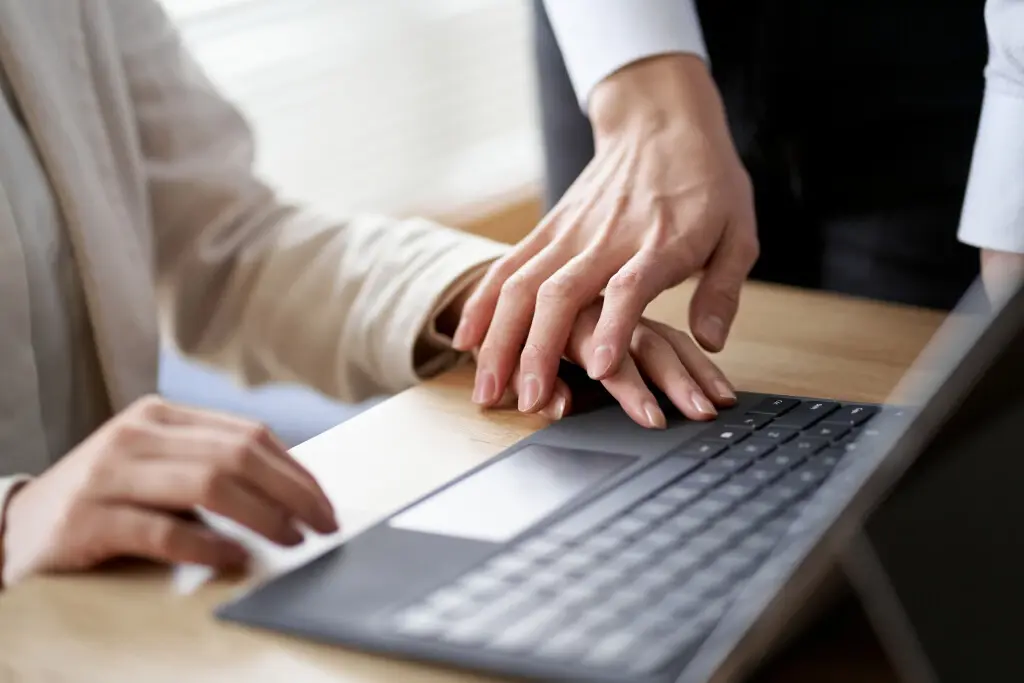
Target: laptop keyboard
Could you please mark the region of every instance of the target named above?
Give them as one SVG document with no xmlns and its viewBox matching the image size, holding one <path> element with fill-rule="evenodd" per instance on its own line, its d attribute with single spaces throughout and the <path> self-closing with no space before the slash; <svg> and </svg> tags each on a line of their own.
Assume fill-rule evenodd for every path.
<svg viewBox="0 0 1024 683">
<path fill-rule="evenodd" d="M 405 636 L 573 665 L 638 672 L 653 672 L 696 648 L 720 618 L 732 594 L 755 572 L 794 522 L 802 504 L 846 457 L 879 434 L 869 423 L 880 409 L 876 406 L 768 397 L 748 413 L 724 416 L 638 474 L 596 498 L 567 517 L 506 548 L 486 562 L 395 615 L 394 627 Z"/>
</svg>

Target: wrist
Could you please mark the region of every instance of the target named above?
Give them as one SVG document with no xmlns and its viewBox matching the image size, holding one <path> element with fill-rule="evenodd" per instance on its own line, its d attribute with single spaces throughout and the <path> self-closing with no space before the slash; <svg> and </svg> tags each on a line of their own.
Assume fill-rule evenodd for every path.
<svg viewBox="0 0 1024 683">
<path fill-rule="evenodd" d="M 706 128 L 711 125 L 724 127 L 725 118 L 724 107 L 706 62 L 693 54 L 668 54 L 637 61 L 610 75 L 595 87 L 589 99 L 589 117 L 598 138 L 637 128 L 646 130 L 676 123 Z"/>
</svg>

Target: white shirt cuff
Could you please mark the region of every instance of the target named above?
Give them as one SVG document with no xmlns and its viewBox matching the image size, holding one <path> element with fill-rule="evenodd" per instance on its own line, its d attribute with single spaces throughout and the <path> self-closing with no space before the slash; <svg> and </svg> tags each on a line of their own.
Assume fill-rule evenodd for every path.
<svg viewBox="0 0 1024 683">
<path fill-rule="evenodd" d="M 603 79 L 627 65 L 642 59 L 660 54 L 679 53 L 695 54 L 707 60 L 706 49 L 694 0 L 545 0 L 546 9 L 576 94 L 585 111 L 590 92 Z"/>
<path fill-rule="evenodd" d="M 958 235 L 962 242 L 976 247 L 1008 252 L 1024 253 L 1024 97 L 990 85 L 986 91 Z"/>
</svg>

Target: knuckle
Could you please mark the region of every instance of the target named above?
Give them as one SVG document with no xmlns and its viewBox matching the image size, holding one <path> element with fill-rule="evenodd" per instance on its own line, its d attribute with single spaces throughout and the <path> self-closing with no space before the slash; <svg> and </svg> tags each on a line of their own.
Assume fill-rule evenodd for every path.
<svg viewBox="0 0 1024 683">
<path fill-rule="evenodd" d="M 222 497 L 228 475 L 222 469 L 215 467 L 209 467 L 203 473 L 198 484 L 197 498 L 199 503 L 205 506 L 212 506 Z"/>
<path fill-rule="evenodd" d="M 134 412 L 144 419 L 156 420 L 163 415 L 167 405 L 163 398 L 157 395 L 151 394 L 137 399 L 132 405 Z"/>
<path fill-rule="evenodd" d="M 115 457 L 117 454 L 136 450 L 145 439 L 149 431 L 147 423 L 137 419 L 126 418 L 119 421 L 113 431 L 110 441 L 111 448 L 104 451 L 107 457 Z"/>
<path fill-rule="evenodd" d="M 536 343 L 531 342 L 524 345 L 521 355 L 521 364 L 526 367 L 535 367 L 543 362 L 548 355 L 547 350 L 544 346 Z"/>
<path fill-rule="evenodd" d="M 638 291 L 642 283 L 642 275 L 638 269 L 634 268 L 623 268 L 610 278 L 607 288 L 608 291 L 617 295 L 628 295 Z"/>
<path fill-rule="evenodd" d="M 634 354 L 641 357 L 647 357 L 663 349 L 668 344 L 665 340 L 653 331 L 644 326 L 639 326 L 635 331 L 632 339 L 631 348 Z"/>
<path fill-rule="evenodd" d="M 242 473 L 251 469 L 257 456 L 252 446 L 252 441 L 247 441 L 234 446 L 229 453 L 227 460 L 229 470 L 234 473 Z"/>
<path fill-rule="evenodd" d="M 250 444 L 263 443 L 269 442 L 272 437 L 269 427 L 262 423 L 253 423 L 247 427 L 245 432 L 247 440 Z"/>
<path fill-rule="evenodd" d="M 737 248 L 737 254 L 740 260 L 744 262 L 747 266 L 751 265 L 756 262 L 760 255 L 760 246 L 759 241 L 755 235 L 749 235 L 738 241 Z"/>
<path fill-rule="evenodd" d="M 502 297 L 517 300 L 523 299 L 530 296 L 532 285 L 525 275 L 520 272 L 513 273 L 502 285 L 500 291 Z"/>
<path fill-rule="evenodd" d="M 552 277 L 545 281 L 538 290 L 538 299 L 553 304 L 561 304 L 571 302 L 574 286 L 574 282 L 572 278 L 568 277 Z"/>
</svg>

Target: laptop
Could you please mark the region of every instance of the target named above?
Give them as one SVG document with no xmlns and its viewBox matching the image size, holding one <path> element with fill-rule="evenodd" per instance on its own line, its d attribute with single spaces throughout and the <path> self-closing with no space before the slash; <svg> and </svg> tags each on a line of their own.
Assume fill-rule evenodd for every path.
<svg viewBox="0 0 1024 683">
<path fill-rule="evenodd" d="M 862 548 L 849 559 L 883 626 L 898 612 L 904 630 L 887 629 L 899 643 L 916 643 L 904 669 L 923 680 L 935 672 L 926 651 L 942 638 L 914 639 L 916 622 L 934 615 L 901 605 L 899 595 L 915 594 L 907 554 L 883 531 L 886 502 L 926 464 L 915 461 L 965 425 L 964 406 L 1021 405 L 1021 392 L 1003 381 L 1000 396 L 985 396 L 1013 359 L 1024 356 L 1024 292 L 1016 291 L 997 306 L 989 306 L 980 285 L 975 286 L 926 349 L 898 393 L 900 405 L 875 405 L 809 397 L 741 394 L 737 405 L 709 424 L 688 421 L 676 412 L 663 432 L 641 429 L 613 405 L 572 416 L 532 435 L 454 481 L 430 493 L 314 561 L 261 585 L 217 610 L 222 619 L 361 650 L 527 680 L 580 682 L 696 683 L 736 681 L 764 657 L 833 567 L 841 548 Z M 928 520 L 928 511 L 918 506 L 916 518 Z M 902 581 L 878 581 L 893 574 Z"/>
</svg>

